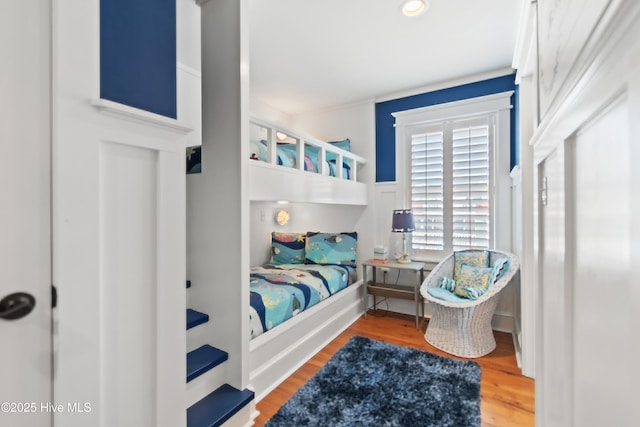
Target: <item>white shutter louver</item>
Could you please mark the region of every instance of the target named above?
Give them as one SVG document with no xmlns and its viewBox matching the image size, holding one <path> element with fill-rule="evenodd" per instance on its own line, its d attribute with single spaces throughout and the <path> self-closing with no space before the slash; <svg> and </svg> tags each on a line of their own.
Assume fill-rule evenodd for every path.
<svg viewBox="0 0 640 427">
<path fill-rule="evenodd" d="M 445 242 L 444 237 L 444 145 L 443 132 L 441 128 L 431 132 L 425 131 L 412 133 L 411 138 L 411 203 L 416 229 L 413 233 L 412 248 L 423 250 L 443 250 Z"/>
<path fill-rule="evenodd" d="M 489 248 L 490 239 L 489 148 L 489 125 L 463 127 L 455 126 L 452 131 L 452 250 L 459 250 L 467 248 Z"/>
</svg>

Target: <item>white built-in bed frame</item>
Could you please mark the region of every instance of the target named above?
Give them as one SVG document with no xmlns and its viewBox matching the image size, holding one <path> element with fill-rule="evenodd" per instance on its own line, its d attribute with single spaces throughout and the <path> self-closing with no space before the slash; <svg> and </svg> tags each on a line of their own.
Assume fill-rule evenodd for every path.
<svg viewBox="0 0 640 427">
<path fill-rule="evenodd" d="M 269 162 L 250 160 L 250 200 L 255 201 L 268 201 L 287 200 L 293 202 L 362 205 L 368 204 L 367 184 L 357 181 L 358 168 L 367 163 L 364 158 L 324 142 L 309 138 L 253 117 L 250 123 L 266 130 L 268 145 Z M 338 293 L 250 341 L 250 386 L 255 392 L 257 401 L 259 401 L 356 320 L 363 312 L 363 281 L 359 280 Z M 276 132 L 282 132 L 297 141 L 297 159 L 301 159 L 305 145 L 311 145 L 318 148 L 320 171 L 316 173 L 304 170 L 304 162 L 298 161 L 298 168 L 290 168 L 277 165 L 276 144 Z M 338 177 L 328 176 L 324 161 L 327 152 L 336 153 L 338 166 L 344 158 L 349 162 L 351 169 L 350 180 L 342 176 L 342 168 L 338 167 Z"/>
<path fill-rule="evenodd" d="M 266 131 L 268 162 L 250 160 L 249 177 L 249 184 L 250 201 L 271 201 L 284 200 L 300 202 L 335 204 L 368 205 L 367 190 L 367 184 L 358 181 L 358 170 L 367 163 L 366 159 L 328 143 L 317 140 L 255 118 L 251 118 L 252 133 L 256 127 Z M 277 164 L 276 133 L 283 133 L 287 135 L 289 140 L 296 140 L 297 162 L 296 168 L 285 167 Z M 316 173 L 304 170 L 304 162 L 298 159 L 303 159 L 306 145 L 318 148 L 318 163 L 320 171 Z M 325 161 L 328 152 L 334 153 L 337 158 L 336 165 L 342 165 L 343 160 L 350 164 L 351 171 L 349 179 L 342 177 L 343 167 L 337 167 L 338 177 L 330 176 Z"/>
</svg>

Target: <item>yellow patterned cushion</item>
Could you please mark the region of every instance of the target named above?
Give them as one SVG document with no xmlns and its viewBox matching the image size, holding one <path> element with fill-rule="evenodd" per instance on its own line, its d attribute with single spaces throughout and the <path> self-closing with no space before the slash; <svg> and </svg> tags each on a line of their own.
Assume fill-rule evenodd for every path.
<svg viewBox="0 0 640 427">
<path fill-rule="evenodd" d="M 491 283 L 490 282 L 493 278 L 493 267 L 486 268 L 470 266 L 466 264 L 462 264 L 458 279 L 456 279 L 454 293 L 459 296 L 473 300 L 477 299 L 487 290 Z"/>
<path fill-rule="evenodd" d="M 454 252 L 454 273 L 453 278 L 457 283 L 459 277 L 462 264 L 474 267 L 480 267 L 484 268 L 489 267 L 489 251 L 468 250 L 470 251 L 462 251 Z"/>
</svg>

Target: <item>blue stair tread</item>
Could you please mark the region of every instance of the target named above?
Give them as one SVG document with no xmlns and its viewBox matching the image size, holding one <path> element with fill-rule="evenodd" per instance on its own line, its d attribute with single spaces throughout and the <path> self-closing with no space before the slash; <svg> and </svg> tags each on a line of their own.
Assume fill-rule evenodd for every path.
<svg viewBox="0 0 640 427">
<path fill-rule="evenodd" d="M 187 382 L 188 382 L 207 372 L 228 359 L 228 353 L 208 345 L 204 345 L 188 353 L 187 354 Z"/>
<path fill-rule="evenodd" d="M 208 322 L 209 318 L 207 314 L 196 311 L 192 309 L 187 309 L 187 329 L 190 329 L 201 324 Z"/>
<path fill-rule="evenodd" d="M 187 427 L 216 427 L 221 425 L 229 419 L 250 402 L 254 399 L 254 392 L 246 389 L 241 391 L 227 384 L 224 384 L 213 392 L 187 409 Z"/>
</svg>

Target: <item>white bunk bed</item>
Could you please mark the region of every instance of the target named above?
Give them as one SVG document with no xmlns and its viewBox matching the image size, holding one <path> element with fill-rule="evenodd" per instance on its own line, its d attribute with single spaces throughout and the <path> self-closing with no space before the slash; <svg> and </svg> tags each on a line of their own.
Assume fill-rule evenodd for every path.
<svg viewBox="0 0 640 427">
<path fill-rule="evenodd" d="M 249 153 L 258 156 L 259 160 L 250 160 L 249 177 L 250 201 L 263 201 L 286 200 L 300 202 L 359 205 L 368 205 L 367 184 L 358 181 L 358 170 L 367 163 L 366 159 L 340 148 L 333 144 L 314 139 L 255 118 L 250 118 L 251 128 L 250 137 L 253 150 Z M 280 153 L 286 146 L 288 153 L 295 156 L 291 167 L 279 165 Z M 308 169 L 310 152 L 317 168 L 314 172 Z M 261 157 L 256 148 L 256 143 L 262 143 L 266 149 Z M 335 176 L 330 176 L 330 172 L 335 172 Z M 295 159 L 305 159 L 308 161 L 299 161 Z M 347 167 L 335 167 L 341 164 Z M 348 169 L 348 176 L 344 173 Z"/>
<path fill-rule="evenodd" d="M 249 192 L 251 201 L 270 201 L 287 200 L 291 202 L 358 205 L 367 205 L 367 184 L 358 181 L 358 169 L 367 163 L 364 158 L 331 144 L 303 136 L 297 133 L 255 118 L 251 118 L 251 139 L 266 142 L 267 153 L 261 160 L 249 159 Z M 363 312 L 363 283 L 361 278 L 329 298 L 302 312 L 274 328 L 251 340 L 249 344 L 250 387 L 255 391 L 256 401 L 259 401 L 356 320 Z M 304 162 L 296 162 L 295 167 L 279 166 L 277 144 L 284 139 L 295 145 L 296 159 L 303 159 L 307 147 L 313 147 L 318 157 L 318 171 L 305 170 Z M 348 177 L 342 167 L 333 167 L 335 176 L 331 176 L 326 161 L 327 157 L 334 159 L 334 165 L 347 164 L 349 168 Z"/>
</svg>

